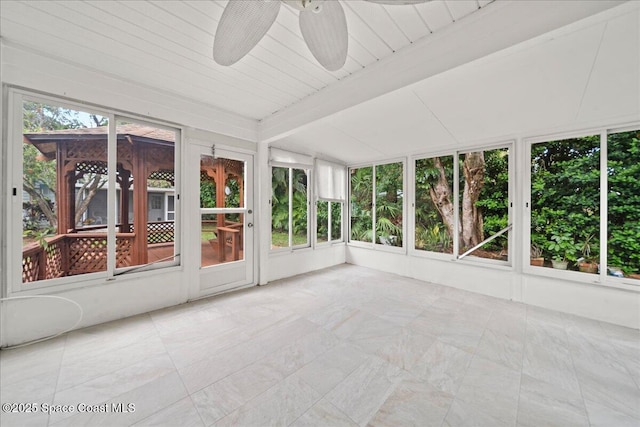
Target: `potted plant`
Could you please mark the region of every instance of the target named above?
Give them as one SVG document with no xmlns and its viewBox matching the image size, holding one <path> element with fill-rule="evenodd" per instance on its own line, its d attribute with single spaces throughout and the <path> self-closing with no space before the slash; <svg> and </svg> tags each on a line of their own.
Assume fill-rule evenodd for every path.
<svg viewBox="0 0 640 427">
<path fill-rule="evenodd" d="M 570 233 L 557 233 L 552 236 L 547 249 L 552 253 L 552 264 L 553 268 L 566 270 L 568 266 L 568 261 L 576 261 L 576 256 L 579 246 L 575 244 L 574 240 Z"/>
<path fill-rule="evenodd" d="M 582 253 L 582 257 L 577 260 L 577 264 L 579 271 L 594 274 L 598 272 L 597 254 L 592 254 L 591 245 L 591 241 L 593 238 L 593 234 L 588 234 L 580 245 L 580 249 Z"/>
<path fill-rule="evenodd" d="M 530 265 L 535 266 L 543 266 L 544 264 L 544 259 L 542 255 L 542 248 L 541 248 L 535 244 L 531 244 L 530 251 Z"/>
</svg>

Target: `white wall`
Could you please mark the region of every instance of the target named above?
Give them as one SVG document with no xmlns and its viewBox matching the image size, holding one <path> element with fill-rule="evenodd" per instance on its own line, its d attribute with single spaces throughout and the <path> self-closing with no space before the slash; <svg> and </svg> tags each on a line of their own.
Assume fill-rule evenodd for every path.
<svg viewBox="0 0 640 427">
<path fill-rule="evenodd" d="M 314 249 L 299 249 L 289 252 L 277 252 L 269 254 L 267 276 L 269 281 L 280 279 L 344 263 L 345 261 L 345 244 L 335 244 L 318 247 Z"/>
<path fill-rule="evenodd" d="M 633 328 L 640 329 L 640 293 L 636 291 L 609 287 L 582 282 L 571 281 L 519 273 L 509 267 L 495 267 L 475 265 L 475 262 L 432 259 L 416 256 L 392 253 L 381 250 L 375 250 L 347 245 L 345 260 L 349 263 L 456 288 L 560 311 Z"/>
</svg>

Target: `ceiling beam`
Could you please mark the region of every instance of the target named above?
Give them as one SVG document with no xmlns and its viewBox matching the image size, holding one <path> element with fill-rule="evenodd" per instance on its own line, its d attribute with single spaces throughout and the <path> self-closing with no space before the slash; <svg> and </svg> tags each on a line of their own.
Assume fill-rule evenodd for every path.
<svg viewBox="0 0 640 427">
<path fill-rule="evenodd" d="M 425 37 L 387 57 L 262 120 L 259 125 L 259 141 L 268 143 L 284 137 L 313 122 L 369 100 L 513 46 L 621 4 L 626 1 L 586 1 L 578 2 L 571 0 L 544 2 L 536 0 L 497 1 L 437 32 Z"/>
</svg>

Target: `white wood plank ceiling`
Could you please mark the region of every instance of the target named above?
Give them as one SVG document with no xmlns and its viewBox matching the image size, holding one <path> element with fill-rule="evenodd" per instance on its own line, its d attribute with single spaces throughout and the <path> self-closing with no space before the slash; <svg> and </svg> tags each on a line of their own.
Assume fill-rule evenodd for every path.
<svg viewBox="0 0 640 427">
<path fill-rule="evenodd" d="M 29 48 L 63 60 L 89 67 L 120 79 L 169 92 L 253 119 L 262 120 L 337 82 L 405 49 L 417 41 L 438 32 L 491 3 L 486 0 L 437 0 L 413 6 L 385 6 L 358 0 L 343 0 L 349 32 L 349 55 L 344 68 L 336 72 L 328 72 L 316 62 L 304 43 L 298 25 L 298 12 L 283 5 L 276 22 L 267 35 L 249 55 L 230 68 L 221 66 L 212 60 L 213 38 L 226 1 L 77 1 L 23 1 L 1 0 L 0 5 L 0 34 L 4 41 Z"/>
<path fill-rule="evenodd" d="M 640 119 L 640 2 L 632 1 L 620 7 L 545 35 L 528 43 L 464 65 L 343 110 L 301 127 L 294 132 L 273 142 L 273 146 L 335 159 L 350 164 L 388 160 L 409 154 L 435 154 L 469 147 L 483 142 L 494 143 L 507 141 L 517 137 L 543 136 L 558 131 L 587 129 L 602 125 L 637 123 Z"/>
</svg>

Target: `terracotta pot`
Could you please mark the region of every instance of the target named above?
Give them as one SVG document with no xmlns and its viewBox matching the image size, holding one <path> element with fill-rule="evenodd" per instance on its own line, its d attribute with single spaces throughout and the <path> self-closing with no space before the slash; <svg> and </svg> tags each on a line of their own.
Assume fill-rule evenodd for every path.
<svg viewBox="0 0 640 427">
<path fill-rule="evenodd" d="M 544 258 L 540 257 L 538 258 L 531 258 L 530 261 L 530 265 L 535 266 L 543 266 L 544 264 Z"/>
<path fill-rule="evenodd" d="M 580 262 L 582 263 L 578 263 L 578 267 L 579 271 L 587 273 L 596 274 L 598 271 L 598 264 L 594 263 Z"/>
<path fill-rule="evenodd" d="M 628 277 L 634 279 L 640 280 L 640 274 L 629 274 Z"/>
</svg>

